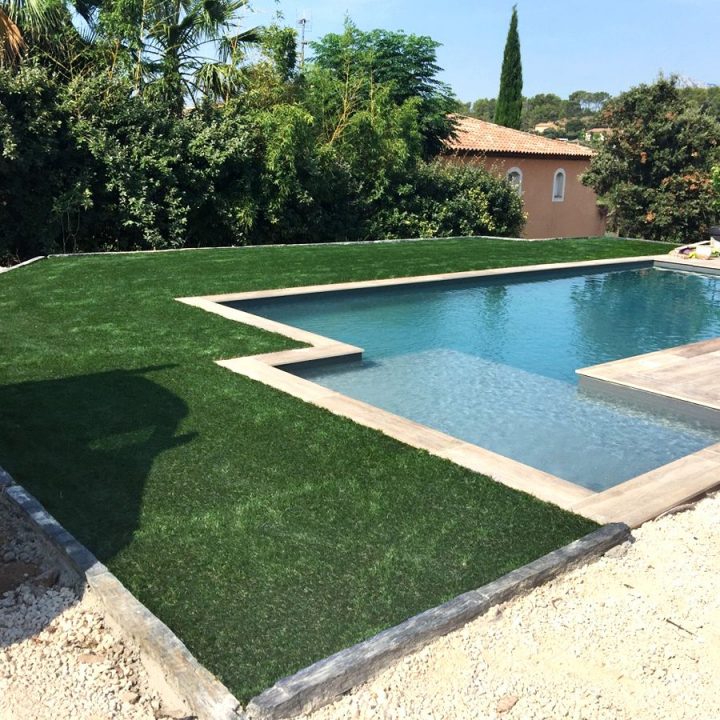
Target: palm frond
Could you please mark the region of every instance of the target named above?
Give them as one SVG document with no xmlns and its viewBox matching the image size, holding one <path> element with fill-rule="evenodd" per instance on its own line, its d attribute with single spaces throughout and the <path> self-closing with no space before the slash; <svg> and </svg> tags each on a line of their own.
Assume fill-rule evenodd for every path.
<svg viewBox="0 0 720 720">
<path fill-rule="evenodd" d="M 61 26 L 63 20 L 67 19 L 68 15 L 67 9 L 61 0 L 11 0 L 5 5 L 7 14 L 26 34 L 35 35 L 48 35 L 54 30 Z"/>
<path fill-rule="evenodd" d="M 262 41 L 263 35 L 262 28 L 255 27 L 232 35 L 225 35 L 217 41 L 217 50 L 219 58 L 225 63 L 232 62 L 237 62 L 241 49 L 245 49 L 257 45 Z"/>
<path fill-rule="evenodd" d="M 240 84 L 240 74 L 236 67 L 220 62 L 207 62 L 200 66 L 194 76 L 194 83 L 199 90 L 210 98 L 224 100 L 236 94 Z"/>
<path fill-rule="evenodd" d="M 88 17 L 78 14 L 73 18 L 73 25 L 78 34 L 83 42 L 88 45 L 94 44 L 98 36 L 98 31 L 97 22 L 93 12 L 92 11 Z"/>
<path fill-rule="evenodd" d="M 94 25 L 96 21 L 99 8 L 98 0 L 74 0 L 72 4 L 73 9 L 79 16 L 83 18 L 88 25 Z"/>
<path fill-rule="evenodd" d="M 2 48 L 2 56 L 3 62 L 13 63 L 19 58 L 25 46 L 22 34 L 18 26 L 3 9 L 0 9 L 0 44 Z"/>
</svg>

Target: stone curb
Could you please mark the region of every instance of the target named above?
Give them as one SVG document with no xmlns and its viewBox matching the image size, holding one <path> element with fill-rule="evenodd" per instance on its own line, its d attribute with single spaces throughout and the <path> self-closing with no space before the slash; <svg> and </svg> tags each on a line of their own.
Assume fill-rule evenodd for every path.
<svg viewBox="0 0 720 720">
<path fill-rule="evenodd" d="M 8 267 L 0 267 L 0 274 L 9 272 L 31 264 L 41 260 L 46 259 L 46 256 L 37 256 L 35 257 Z"/>
<path fill-rule="evenodd" d="M 231 246 L 214 246 L 171 248 L 152 250 L 100 251 L 93 252 L 55 253 L 48 255 L 48 259 L 78 257 L 174 253 L 183 252 L 217 250 L 251 250 L 256 248 L 311 247 L 368 246 L 373 245 L 400 244 L 433 241 L 476 239 L 507 241 L 523 243 L 538 243 L 564 240 L 568 238 L 554 236 L 541 238 L 508 237 L 500 236 L 444 236 L 436 237 L 395 238 L 374 240 L 304 243 L 255 244 Z M 628 238 L 613 236 L 606 236 L 602 238 L 611 241 L 633 241 L 657 244 L 657 242 L 640 238 Z"/>
<path fill-rule="evenodd" d="M 78 573 L 101 601 L 108 615 L 136 642 L 143 653 L 162 669 L 168 683 L 187 703 L 198 720 L 278 720 L 322 707 L 352 688 L 368 681 L 399 658 L 421 649 L 435 639 L 463 626 L 492 607 L 524 593 L 631 538 L 630 527 L 621 523 L 609 524 L 494 581 L 417 615 L 362 642 L 328 657 L 280 681 L 251 700 L 243 713 L 238 700 L 206 669 L 198 662 L 173 632 L 133 596 L 107 568 L 52 517 L 37 500 L 0 467 L 0 492 L 31 520 L 52 544 L 59 549 L 71 568 Z"/>
<path fill-rule="evenodd" d="M 132 595 L 122 584 L 97 558 L 58 523 L 30 493 L 14 482 L 11 476 L 0 467 L 0 492 L 31 520 L 51 543 L 59 549 L 71 568 L 81 576 L 102 604 L 108 616 L 128 634 L 147 658 L 161 668 L 169 685 L 188 705 L 198 720 L 243 720 L 239 702 L 220 681 L 199 663 L 173 632 Z"/>
<path fill-rule="evenodd" d="M 504 602 L 548 581 L 563 572 L 632 538 L 629 527 L 619 522 L 601 527 L 596 531 L 570 544 L 520 568 L 480 588 L 463 594 L 441 605 L 417 615 L 367 640 L 324 659 L 282 680 L 250 701 L 246 709 L 247 716 L 253 720 L 274 720 L 313 710 L 327 704 L 348 690 L 367 681 L 399 658 L 420 649 L 433 640 L 461 627 L 494 606 Z"/>
</svg>

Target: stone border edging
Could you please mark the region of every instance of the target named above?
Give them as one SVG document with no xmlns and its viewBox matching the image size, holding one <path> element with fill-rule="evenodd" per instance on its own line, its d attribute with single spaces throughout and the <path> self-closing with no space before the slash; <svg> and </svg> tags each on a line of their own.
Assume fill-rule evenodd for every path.
<svg viewBox="0 0 720 720">
<path fill-rule="evenodd" d="M 341 694 L 373 677 L 399 658 L 420 649 L 433 640 L 459 628 L 491 608 L 550 580 L 559 574 L 631 538 L 629 526 L 619 523 L 606 525 L 578 540 L 477 589 L 463 594 L 441 605 L 419 614 L 360 643 L 339 652 L 281 680 L 272 687 L 250 701 L 246 709 L 247 716 L 253 720 L 276 720 L 316 709 L 329 703 Z"/>
<path fill-rule="evenodd" d="M 392 287 L 417 287 L 448 282 L 493 278 L 518 280 L 575 274 L 582 269 L 599 272 L 648 267 L 679 269 L 686 271 L 709 272 L 707 262 L 668 263 L 667 256 L 652 255 L 501 268 L 285 288 L 180 298 L 176 300 L 228 319 L 281 335 L 310 346 L 229 359 L 215 360 L 217 364 L 254 381 L 259 382 L 407 444 L 437 456 L 598 523 L 623 522 L 635 527 L 677 504 L 717 485 L 718 481 L 706 473 L 697 474 L 698 463 L 708 459 L 687 454 L 679 467 L 674 462 L 601 491 L 593 491 L 490 450 L 348 396 L 296 375 L 291 368 L 307 363 L 360 358 L 363 349 L 252 313 L 252 305 L 242 310 L 244 301 L 311 296 L 326 296 L 331 293 Z M 682 482 L 682 492 L 678 493 L 679 483 L 662 483 L 657 479 L 670 472 Z M 714 455 L 720 456 L 720 442 L 707 449 Z M 624 493 L 634 492 L 631 503 Z M 720 265 L 711 269 L 720 276 Z M 634 502 L 640 493 L 643 501 Z"/>
<path fill-rule="evenodd" d="M 49 542 L 59 550 L 70 566 L 80 576 L 99 599 L 108 615 L 134 640 L 143 654 L 161 668 L 169 685 L 186 702 L 198 720 L 243 720 L 240 703 L 218 679 L 199 663 L 175 634 L 130 593 L 118 579 L 86 548 L 79 542 L 28 492 L 0 467 L 0 490 L 42 533 Z"/>
<path fill-rule="evenodd" d="M 6 267 L 0 267 L 0 274 L 6 273 L 31 264 L 44 259 L 47 259 L 47 256 L 37 256 L 17 264 Z"/>
<path fill-rule="evenodd" d="M 587 236 L 576 238 L 560 237 L 556 236 L 539 238 L 511 237 L 482 235 L 466 236 L 459 236 L 394 238 L 371 240 L 315 242 L 299 243 L 282 243 L 188 247 L 139 250 L 105 251 L 66 253 L 52 253 L 46 257 L 51 258 L 63 258 L 89 256 L 124 255 L 169 253 L 192 251 L 225 250 L 249 250 L 255 248 L 308 247 L 327 247 L 396 244 L 435 241 L 477 239 L 507 241 L 525 243 L 531 243 L 568 240 L 603 239 L 610 241 L 639 241 L 654 244 L 663 244 L 655 241 L 638 238 L 629 238 L 614 236 Z"/>
<path fill-rule="evenodd" d="M 40 530 L 100 599 L 108 615 L 136 642 L 143 653 L 163 670 L 167 682 L 188 704 L 198 720 L 276 720 L 321 707 L 352 688 L 369 680 L 396 660 L 463 626 L 492 607 L 524 593 L 631 538 L 630 527 L 621 523 L 609 524 L 494 581 L 421 613 L 364 641 L 330 656 L 280 681 L 251 700 L 243 713 L 238 700 L 205 668 L 200 664 L 174 633 L 133 596 L 107 568 L 52 517 L 39 502 L 0 467 L 0 491 Z"/>
<path fill-rule="evenodd" d="M 249 356 L 218 360 L 217 364 L 254 381 L 260 382 L 316 406 L 437 456 L 603 525 L 618 521 L 636 527 L 675 506 L 718 486 L 717 471 L 720 455 L 720 442 L 597 493 L 502 455 L 335 391 L 293 374 L 292 367 L 303 364 L 361 357 L 362 349 L 254 314 L 241 308 L 242 301 L 316 295 L 377 288 L 422 286 L 426 284 L 485 278 L 521 278 L 578 270 L 582 268 L 613 270 L 647 267 L 720 275 L 720 266 L 710 261 L 670 259 L 665 254 L 511 267 L 384 279 L 179 298 L 175 300 L 228 319 L 281 335 L 310 346 Z M 681 351 L 692 346 L 680 346 L 666 352 Z M 585 368 L 577 371 L 581 376 L 593 368 Z"/>
</svg>

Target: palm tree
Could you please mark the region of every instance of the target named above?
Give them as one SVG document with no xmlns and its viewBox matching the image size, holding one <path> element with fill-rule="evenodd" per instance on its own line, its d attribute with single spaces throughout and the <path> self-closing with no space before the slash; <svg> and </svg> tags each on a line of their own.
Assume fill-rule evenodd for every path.
<svg viewBox="0 0 720 720">
<path fill-rule="evenodd" d="M 56 27 L 61 18 L 64 7 L 53 0 L 11 0 L 0 5 L 0 43 L 2 47 L 1 55 L 3 64 L 13 64 L 19 61 L 26 46 L 28 36 L 46 33 Z"/>
<path fill-rule="evenodd" d="M 145 10 L 136 40 L 136 90 L 140 93 L 146 92 L 162 100 L 171 111 L 178 115 L 182 114 L 186 98 L 195 100 L 199 94 L 208 93 L 224 96 L 227 90 L 236 80 L 235 73 L 238 61 L 238 47 L 244 43 L 258 42 L 259 34 L 255 31 L 248 31 L 225 38 L 222 34 L 233 31 L 237 24 L 239 10 L 247 5 L 248 0 L 142 0 Z M 210 56 L 214 52 L 221 62 Z"/>
<path fill-rule="evenodd" d="M 75 46 L 75 50 L 92 41 L 94 34 L 94 20 L 97 7 L 92 0 L 76 0 L 72 2 L 63 0 L 11 0 L 4 2 L 0 0 L 0 65 L 15 65 L 21 60 L 25 52 L 32 47 L 37 47 L 51 56 L 57 50 L 58 59 L 69 52 L 68 43 Z"/>
<path fill-rule="evenodd" d="M 24 46 L 24 42 L 22 34 L 19 27 L 6 8 L 0 7 L 0 64 L 12 64 L 21 56 Z"/>
<path fill-rule="evenodd" d="M 182 114 L 186 99 L 196 101 L 199 95 L 225 101 L 239 92 L 242 85 L 241 63 L 246 46 L 261 42 L 261 32 L 257 29 L 238 31 L 239 11 L 248 5 L 248 0 L 0 0 L 0 64 L 17 64 L 31 48 L 57 72 L 69 79 L 86 70 L 98 67 L 99 53 L 107 56 L 110 73 L 127 72 L 131 76 L 136 95 L 146 94 L 161 101 L 175 116 Z"/>
<path fill-rule="evenodd" d="M 247 47 L 259 44 L 262 40 L 262 34 L 259 29 L 254 28 L 234 35 L 224 37 L 219 40 L 217 46 L 218 61 L 204 61 L 198 68 L 194 78 L 195 89 L 203 95 L 215 101 L 226 103 L 233 97 L 240 93 L 246 80 L 241 67 L 241 63 L 244 58 Z"/>
</svg>

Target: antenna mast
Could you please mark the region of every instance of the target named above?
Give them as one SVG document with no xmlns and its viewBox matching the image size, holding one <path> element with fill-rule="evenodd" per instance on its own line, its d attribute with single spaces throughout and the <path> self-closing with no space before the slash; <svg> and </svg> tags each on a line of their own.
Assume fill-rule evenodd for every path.
<svg viewBox="0 0 720 720">
<path fill-rule="evenodd" d="M 303 69 L 305 61 L 305 52 L 308 42 L 306 39 L 306 33 L 310 19 L 310 13 L 306 10 L 300 14 L 297 22 L 300 27 L 300 69 Z"/>
</svg>

